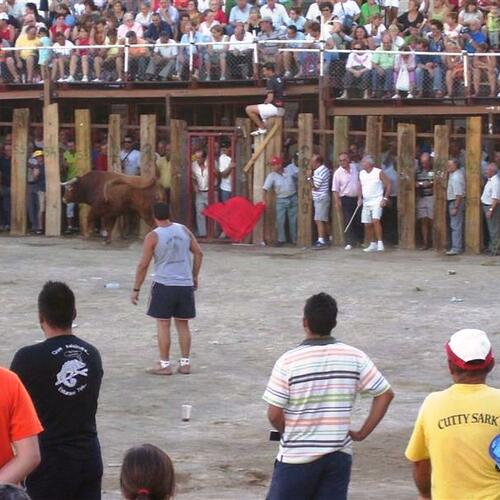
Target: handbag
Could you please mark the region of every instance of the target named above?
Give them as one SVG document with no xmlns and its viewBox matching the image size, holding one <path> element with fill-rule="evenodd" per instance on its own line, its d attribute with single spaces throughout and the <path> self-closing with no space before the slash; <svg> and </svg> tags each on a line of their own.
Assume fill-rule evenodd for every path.
<svg viewBox="0 0 500 500">
<path fill-rule="evenodd" d="M 402 63 L 402 64 L 399 71 L 396 82 L 396 89 L 400 91 L 410 92 L 410 77 L 407 64 L 406 63 Z"/>
</svg>

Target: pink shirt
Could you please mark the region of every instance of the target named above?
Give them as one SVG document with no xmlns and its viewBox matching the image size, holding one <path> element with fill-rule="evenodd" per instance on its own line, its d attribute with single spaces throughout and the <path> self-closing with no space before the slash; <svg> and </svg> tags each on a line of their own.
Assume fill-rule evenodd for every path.
<svg viewBox="0 0 500 500">
<path fill-rule="evenodd" d="M 332 191 L 339 193 L 340 196 L 358 197 L 360 191 L 359 176 L 357 168 L 351 164 L 348 171 L 342 167 L 338 167 L 334 172 L 332 186 Z"/>
</svg>

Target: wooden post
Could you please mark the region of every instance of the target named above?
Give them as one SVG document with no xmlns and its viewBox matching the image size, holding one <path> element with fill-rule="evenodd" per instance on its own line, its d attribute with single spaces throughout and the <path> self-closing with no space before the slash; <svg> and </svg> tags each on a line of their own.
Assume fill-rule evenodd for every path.
<svg viewBox="0 0 500 500">
<path fill-rule="evenodd" d="M 156 143 L 156 114 L 140 115 L 140 153 L 141 175 L 143 176 L 154 177 L 156 165 L 155 159 Z"/>
<path fill-rule="evenodd" d="M 380 166 L 381 157 L 382 131 L 382 116 L 368 116 L 366 122 L 366 136 L 365 153 L 371 155 L 375 160 L 377 166 Z"/>
<path fill-rule="evenodd" d="M 482 122 L 480 116 L 466 118 L 466 202 L 465 225 L 465 248 L 467 252 L 478 254 L 481 252 L 482 244 L 482 216 L 480 199 L 481 195 L 481 134 Z"/>
<path fill-rule="evenodd" d="M 45 234 L 48 236 L 60 236 L 61 232 L 61 187 L 59 149 L 59 127 L 58 104 L 54 103 L 45 107 L 43 111 L 43 118 L 44 124 L 43 131 L 46 189 Z"/>
<path fill-rule="evenodd" d="M 122 171 L 120 156 L 121 142 L 121 115 L 117 114 L 110 114 L 109 116 L 107 150 L 108 157 L 107 164 L 108 171 L 119 173 L 123 172 Z"/>
<path fill-rule="evenodd" d="M 328 82 L 328 78 L 320 76 L 318 80 L 318 114 L 319 128 L 322 130 L 326 130 L 327 126 L 327 93 L 329 92 L 329 88 L 326 82 Z M 319 137 L 319 154 L 324 158 L 326 158 L 327 151 L 326 142 L 326 134 L 320 132 Z M 320 57 L 322 57 L 322 53 L 320 53 Z"/>
<path fill-rule="evenodd" d="M 436 125 L 434 135 L 434 154 L 435 154 L 433 167 L 434 175 L 434 186 L 433 190 L 434 202 L 433 235 L 433 243 L 434 249 L 441 252 L 446 249 L 447 245 L 447 201 L 446 197 L 447 191 L 447 162 L 449 158 L 449 129 L 448 125 Z"/>
<path fill-rule="evenodd" d="M 91 171 L 91 127 L 90 110 L 86 109 L 77 109 L 75 112 L 75 135 L 76 157 L 76 164 L 78 176 L 82 176 Z M 79 217 L 81 234 L 87 237 L 91 228 L 89 228 L 87 219 L 90 208 L 85 204 L 79 204 Z"/>
<path fill-rule="evenodd" d="M 252 172 L 250 171 L 246 175 L 242 173 L 242 168 L 251 156 L 252 152 L 251 150 L 252 144 L 250 132 L 251 132 L 251 121 L 247 118 L 236 118 L 235 123 L 236 127 L 239 132 L 236 143 L 236 151 L 232 151 L 233 159 L 236 163 L 235 176 L 235 184 L 236 194 L 251 199 L 252 188 Z"/>
<path fill-rule="evenodd" d="M 334 133 L 333 156 L 333 160 L 334 172 L 338 165 L 338 158 L 340 153 L 348 150 L 349 142 L 348 134 L 349 128 L 349 116 L 334 116 Z M 344 230 L 342 213 L 337 211 L 334 201 L 331 204 L 331 223 L 332 241 L 333 245 L 340 246 L 344 244 Z"/>
<path fill-rule="evenodd" d="M 170 203 L 172 220 L 186 224 L 189 220 L 187 212 L 192 210 L 192 204 L 189 203 L 187 194 L 190 187 L 187 183 L 187 179 L 189 179 L 188 170 L 191 166 L 187 158 L 187 148 L 188 144 L 187 129 L 186 121 L 170 119 L 171 167 L 172 171 L 171 178 Z M 184 211 L 183 208 L 183 201 L 184 203 Z"/>
<path fill-rule="evenodd" d="M 261 154 L 256 160 L 253 166 L 252 200 L 254 204 L 263 201 L 263 187 L 266 175 L 265 162 L 265 155 Z M 262 217 L 255 226 L 252 235 L 252 240 L 254 244 L 261 244 L 264 240 L 264 218 Z M 263 136 L 260 135 L 254 138 L 254 148 L 256 149 L 260 147 L 264 140 Z M 273 192 L 268 192 L 268 199 L 272 193 Z"/>
<path fill-rule="evenodd" d="M 277 156 L 283 158 L 283 148 L 282 144 L 283 126 L 283 117 L 276 117 L 268 120 L 268 126 L 271 130 L 276 123 L 278 125 L 278 129 L 266 147 L 265 152 L 265 171 L 266 175 L 271 172 L 270 161 L 272 157 Z M 277 242 L 276 225 L 276 204 L 274 191 L 268 193 L 267 197 L 268 201 L 264 221 L 264 238 L 267 245 L 273 245 Z"/>
<path fill-rule="evenodd" d="M 156 147 L 156 115 L 154 114 L 140 115 L 140 154 L 141 176 L 150 177 L 156 177 L 156 159 L 155 155 Z M 141 237 L 145 237 L 146 235 L 151 229 L 146 223 L 145 221 L 141 220 L 139 233 Z"/>
<path fill-rule="evenodd" d="M 172 117 L 172 113 L 171 96 L 166 94 L 165 99 L 165 124 L 168 130 L 170 127 L 170 121 Z"/>
<path fill-rule="evenodd" d="M 400 247 L 402 249 L 415 249 L 415 160 L 416 132 L 415 125 L 411 124 L 403 124 L 399 123 L 397 131 L 397 166 L 399 178 L 398 187 L 398 224 Z"/>
<path fill-rule="evenodd" d="M 303 247 L 311 246 L 313 237 L 312 228 L 312 214 L 313 210 L 312 203 L 311 185 L 307 178 L 306 171 L 309 167 L 310 160 L 313 153 L 313 114 L 309 113 L 302 113 L 298 115 L 298 151 L 299 155 L 298 164 L 299 169 L 298 186 L 298 203 L 297 226 L 297 245 Z"/>
<path fill-rule="evenodd" d="M 28 108 L 14 109 L 12 125 L 12 142 L 11 185 L 11 235 L 25 235 L 27 227 L 26 193 L 27 179 L 28 141 L 28 133 L 30 112 Z"/>
</svg>

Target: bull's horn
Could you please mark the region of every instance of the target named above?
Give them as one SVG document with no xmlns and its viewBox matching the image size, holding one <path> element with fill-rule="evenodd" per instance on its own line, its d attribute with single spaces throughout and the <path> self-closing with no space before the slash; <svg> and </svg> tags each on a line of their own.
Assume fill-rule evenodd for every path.
<svg viewBox="0 0 500 500">
<path fill-rule="evenodd" d="M 78 179 L 79 178 L 75 177 L 65 182 L 61 182 L 62 187 L 63 186 L 67 186 L 75 183 Z"/>
</svg>

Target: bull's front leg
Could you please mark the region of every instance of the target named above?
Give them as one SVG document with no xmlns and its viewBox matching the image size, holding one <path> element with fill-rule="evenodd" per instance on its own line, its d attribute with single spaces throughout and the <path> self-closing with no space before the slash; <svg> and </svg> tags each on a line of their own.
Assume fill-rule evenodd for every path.
<svg viewBox="0 0 500 500">
<path fill-rule="evenodd" d="M 98 217 L 94 208 L 90 207 L 87 217 L 87 223 L 85 228 L 83 228 L 82 235 L 83 239 L 89 239 L 90 237 L 95 224 L 95 222 L 98 218 Z"/>
<path fill-rule="evenodd" d="M 116 220 L 116 217 L 107 215 L 108 216 L 103 217 L 103 221 L 105 230 L 107 234 L 104 240 L 105 245 L 106 244 L 110 244 L 112 240 L 112 235 Z"/>
</svg>

